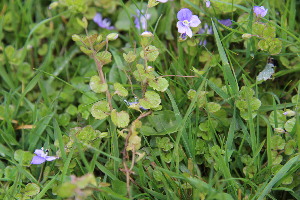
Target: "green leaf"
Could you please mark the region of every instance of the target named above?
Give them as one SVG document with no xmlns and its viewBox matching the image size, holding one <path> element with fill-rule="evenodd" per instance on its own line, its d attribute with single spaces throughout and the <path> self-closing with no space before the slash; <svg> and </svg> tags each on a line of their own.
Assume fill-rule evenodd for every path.
<svg viewBox="0 0 300 200">
<path fill-rule="evenodd" d="M 74 196 L 75 192 L 75 191 L 77 188 L 78 187 L 74 184 L 69 182 L 65 182 L 67 183 L 64 183 L 60 186 L 59 187 L 57 191 L 57 195 L 61 197 L 65 198 L 69 197 Z"/>
<path fill-rule="evenodd" d="M 142 82 L 144 82 L 148 80 L 152 80 L 156 78 L 155 77 L 153 73 L 152 74 L 150 70 L 150 72 L 145 70 L 143 65 L 139 64 L 136 65 L 137 70 L 134 71 L 133 74 L 136 80 Z"/>
<path fill-rule="evenodd" d="M 156 181 L 160 181 L 164 180 L 164 176 L 161 171 L 160 171 L 156 169 L 153 171 L 153 177 Z"/>
<path fill-rule="evenodd" d="M 96 103 L 92 106 L 91 111 L 92 116 L 96 119 L 104 119 L 108 116 L 110 115 L 109 112 L 110 110 L 109 105 L 107 101 L 100 101 Z"/>
<path fill-rule="evenodd" d="M 94 140 L 97 136 L 95 131 L 92 126 L 88 125 L 89 126 L 86 126 L 79 131 L 76 135 L 77 139 L 82 140 L 80 141 L 85 141 Z"/>
<path fill-rule="evenodd" d="M 290 140 L 286 143 L 285 148 L 285 154 L 287 155 L 291 155 L 295 152 L 297 145 L 296 141 L 294 140 Z"/>
<path fill-rule="evenodd" d="M 286 130 L 288 132 L 292 132 L 292 131 L 295 126 L 296 122 L 296 118 L 294 117 L 290 119 L 284 124 L 285 131 Z"/>
<path fill-rule="evenodd" d="M 275 38 L 276 36 L 276 28 L 272 26 L 267 26 L 263 31 L 263 37 L 265 38 L 270 37 L 271 38 Z"/>
<path fill-rule="evenodd" d="M 124 196 L 127 194 L 127 189 L 126 185 L 127 186 L 125 182 L 118 180 L 112 180 L 111 185 L 112 183 L 112 190 L 116 192 L 116 193 L 121 195 Z"/>
<path fill-rule="evenodd" d="M 37 184 L 33 183 L 30 183 L 26 185 L 23 191 L 25 195 L 29 196 L 33 196 L 38 194 L 40 192 L 40 188 Z"/>
<path fill-rule="evenodd" d="M 114 83 L 114 87 L 115 91 L 114 93 L 120 96 L 124 97 L 128 96 L 128 92 L 123 86 L 123 85 L 117 82 L 118 83 Z"/>
<path fill-rule="evenodd" d="M 124 111 L 118 112 L 114 109 L 115 110 L 112 110 L 111 114 L 111 118 L 113 123 L 120 128 L 124 128 L 128 126 L 129 122 L 130 122 L 129 115 L 128 113 Z"/>
<path fill-rule="evenodd" d="M 213 113 L 214 113 L 220 110 L 221 109 L 221 105 L 217 104 L 219 103 L 210 102 L 206 104 L 206 108 L 208 112 Z"/>
<path fill-rule="evenodd" d="M 243 86 L 240 91 L 239 93 L 240 97 L 240 98 L 245 99 L 247 99 L 253 97 L 254 93 L 253 89 L 250 88 L 246 86 Z"/>
<path fill-rule="evenodd" d="M 140 56 L 144 59 L 148 60 L 149 61 L 155 61 L 159 54 L 159 53 L 158 49 L 154 46 L 152 45 L 148 45 L 150 46 L 145 47 L 145 49 L 140 52 Z"/>
<path fill-rule="evenodd" d="M 256 22 L 254 23 L 253 23 L 252 27 L 252 31 L 253 35 L 257 35 L 261 37 L 263 36 L 264 31 L 266 27 L 266 25 L 262 23 Z"/>
<path fill-rule="evenodd" d="M 274 38 L 270 44 L 269 53 L 273 55 L 279 54 L 281 52 L 282 46 L 282 41 L 277 38 Z"/>
<path fill-rule="evenodd" d="M 106 92 L 108 88 L 108 86 L 105 82 L 104 84 L 100 82 L 102 81 L 101 80 L 100 77 L 95 75 L 96 76 L 93 76 L 91 77 L 89 85 L 90 85 L 91 90 L 95 92 L 95 93 L 99 93 Z"/>
<path fill-rule="evenodd" d="M 175 116 L 174 112 L 169 110 L 165 110 L 167 111 L 159 111 L 155 112 L 143 120 L 143 125 L 140 129 L 140 132 L 144 135 L 148 136 L 149 135 L 164 135 L 176 132 L 178 128 L 178 123 Z"/>
<path fill-rule="evenodd" d="M 149 81 L 149 86 L 153 88 L 155 90 L 163 92 L 168 88 L 169 84 L 167 80 L 165 78 L 159 77 L 159 78 L 152 80 Z"/>
<path fill-rule="evenodd" d="M 140 105 L 144 108 L 146 109 L 157 108 L 161 102 L 160 95 L 153 91 L 147 91 L 144 98 L 139 100 Z"/>
<path fill-rule="evenodd" d="M 268 51 L 269 47 L 269 42 L 268 44 L 267 40 L 263 40 L 265 39 L 261 40 L 258 42 L 258 48 L 260 48 L 262 50 Z"/>
<path fill-rule="evenodd" d="M 102 51 L 96 54 L 98 55 L 96 56 L 100 63 L 103 65 L 110 63 L 112 60 L 112 54 L 110 52 L 106 51 Z"/>
<path fill-rule="evenodd" d="M 20 149 L 18 150 L 16 150 L 14 154 L 14 159 L 24 166 L 30 166 L 31 161 L 33 157 L 33 154 L 32 153 L 28 151 L 24 151 Z"/>
<path fill-rule="evenodd" d="M 280 135 L 276 135 L 272 137 L 271 142 L 271 149 L 274 150 L 283 150 L 285 146 L 285 141 Z"/>
<path fill-rule="evenodd" d="M 284 125 L 286 121 L 286 117 L 287 116 L 283 115 L 283 111 L 279 110 L 276 110 L 277 125 L 276 127 L 275 120 L 275 115 L 274 111 L 271 112 L 269 116 L 269 120 L 272 127 L 275 128 L 279 128 L 284 127 Z"/>
<path fill-rule="evenodd" d="M 173 144 L 174 143 L 170 142 L 170 138 L 166 137 L 162 137 L 164 138 L 157 137 L 156 139 L 156 143 L 159 149 L 160 148 L 164 150 L 162 151 L 168 151 L 172 149 L 173 148 Z"/>
<path fill-rule="evenodd" d="M 134 61 L 135 60 L 137 56 L 136 55 L 133 51 L 129 51 L 128 54 L 123 53 L 123 56 L 126 62 L 130 63 Z"/>
</svg>

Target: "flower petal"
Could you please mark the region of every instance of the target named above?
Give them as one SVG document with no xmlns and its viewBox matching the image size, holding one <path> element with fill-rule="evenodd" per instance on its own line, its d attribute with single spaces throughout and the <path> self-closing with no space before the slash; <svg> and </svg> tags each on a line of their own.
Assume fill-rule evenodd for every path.
<svg viewBox="0 0 300 200">
<path fill-rule="evenodd" d="M 45 158 L 38 156 L 34 156 L 31 162 L 31 164 L 41 164 L 45 162 L 47 160 Z"/>
<path fill-rule="evenodd" d="M 218 22 L 228 27 L 230 27 L 232 25 L 232 21 L 229 19 L 226 19 L 222 20 L 218 20 Z"/>
<path fill-rule="evenodd" d="M 52 161 L 58 159 L 60 157 L 54 156 L 46 156 L 45 160 L 46 159 L 48 161 Z"/>
<path fill-rule="evenodd" d="M 43 157 L 47 156 L 46 155 L 45 152 L 41 149 L 36 149 L 34 153 L 35 154 L 38 156 Z"/>
<path fill-rule="evenodd" d="M 192 35 L 192 30 L 188 27 L 186 27 L 186 34 L 191 38 L 193 34 Z"/>
<path fill-rule="evenodd" d="M 101 24 L 102 20 L 102 15 L 100 13 L 96 13 L 96 14 L 93 19 L 94 22 L 98 24 Z"/>
<path fill-rule="evenodd" d="M 188 24 L 192 27 L 197 27 L 201 22 L 199 18 L 197 17 L 199 16 L 193 15 L 192 16 L 190 20 L 190 24 Z"/>
<path fill-rule="evenodd" d="M 178 20 L 182 21 L 186 20 L 190 21 L 191 17 L 192 17 L 192 13 L 191 10 L 188 9 L 188 8 L 184 8 L 180 10 L 177 14 L 177 16 Z"/>
<path fill-rule="evenodd" d="M 178 21 L 177 24 L 178 32 L 181 33 L 186 33 L 186 29 L 187 27 L 180 21 Z"/>
</svg>

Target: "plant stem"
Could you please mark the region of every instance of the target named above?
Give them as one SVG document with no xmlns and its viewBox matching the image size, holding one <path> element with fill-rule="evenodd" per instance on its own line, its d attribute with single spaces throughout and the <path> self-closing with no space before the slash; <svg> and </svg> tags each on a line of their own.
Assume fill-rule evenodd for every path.
<svg viewBox="0 0 300 200">
<path fill-rule="evenodd" d="M 96 57 L 96 53 L 94 53 L 93 56 L 94 61 L 97 67 L 99 76 L 102 84 L 107 84 L 106 81 L 104 74 L 102 68 L 103 70 L 103 65 L 101 63 Z M 106 95 L 107 99 L 109 104 L 110 110 L 113 110 L 112 103 L 112 98 L 108 89 L 107 88 Z"/>
</svg>

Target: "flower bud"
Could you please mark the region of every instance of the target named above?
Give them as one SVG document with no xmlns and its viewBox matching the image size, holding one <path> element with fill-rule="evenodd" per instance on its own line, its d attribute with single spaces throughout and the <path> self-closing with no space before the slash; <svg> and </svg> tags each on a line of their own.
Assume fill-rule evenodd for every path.
<svg viewBox="0 0 300 200">
<path fill-rule="evenodd" d="M 110 34 L 106 36 L 107 40 L 112 41 L 117 39 L 118 38 L 118 34 L 116 33 L 110 33 Z"/>
<path fill-rule="evenodd" d="M 143 37 L 153 37 L 154 36 L 151 32 L 147 31 L 144 32 L 140 35 Z"/>
<path fill-rule="evenodd" d="M 285 133 L 285 130 L 282 128 L 274 128 L 274 131 L 277 133 Z"/>
<path fill-rule="evenodd" d="M 57 7 L 59 3 L 57 2 L 53 2 L 49 5 L 48 9 L 50 10 L 53 9 Z"/>
<path fill-rule="evenodd" d="M 147 7 L 150 8 L 155 6 L 159 3 L 155 0 L 149 0 L 148 3 Z"/>
<path fill-rule="evenodd" d="M 72 40 L 76 42 L 81 40 L 80 36 L 76 34 L 73 34 L 72 36 Z"/>
<path fill-rule="evenodd" d="M 296 112 L 291 110 L 288 110 L 282 114 L 286 115 L 284 116 L 292 117 L 296 115 Z"/>
<path fill-rule="evenodd" d="M 252 37 L 252 35 L 247 33 L 246 33 L 242 35 L 243 40 L 244 39 L 248 39 Z"/>
<path fill-rule="evenodd" d="M 103 38 L 101 34 L 99 34 L 96 40 L 97 43 L 101 42 Z"/>
<path fill-rule="evenodd" d="M 86 18 L 84 16 L 82 19 L 82 24 L 83 28 L 85 28 L 86 29 L 88 25 L 88 22 Z"/>
</svg>

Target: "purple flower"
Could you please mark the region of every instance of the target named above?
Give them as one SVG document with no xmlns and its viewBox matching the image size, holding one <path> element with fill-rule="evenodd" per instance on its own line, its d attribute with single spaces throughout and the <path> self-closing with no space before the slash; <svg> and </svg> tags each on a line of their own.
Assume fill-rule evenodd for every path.
<svg viewBox="0 0 300 200">
<path fill-rule="evenodd" d="M 211 25 L 210 27 L 207 23 L 205 23 L 203 28 L 201 28 L 198 32 L 198 34 L 213 34 L 213 30 Z M 207 42 L 205 38 L 203 41 L 202 39 L 199 43 L 199 45 L 201 45 L 206 46 Z"/>
<path fill-rule="evenodd" d="M 180 38 L 181 41 L 183 41 L 187 39 L 187 34 L 186 33 L 182 33 L 179 38 Z"/>
<path fill-rule="evenodd" d="M 54 156 L 48 156 L 48 150 L 46 150 L 46 153 L 43 148 L 40 149 L 36 149 L 34 153 L 37 155 L 35 156 L 34 156 L 31 162 L 31 164 L 41 164 L 45 162 L 46 161 L 52 161 L 57 159 L 60 157 Z"/>
<path fill-rule="evenodd" d="M 109 26 L 111 25 L 111 21 L 107 18 L 105 18 L 103 19 L 101 14 L 100 13 L 96 13 L 95 18 L 94 16 L 93 20 L 99 27 L 109 30 L 115 29 L 114 28 L 114 26 Z"/>
<path fill-rule="evenodd" d="M 209 8 L 211 4 L 212 3 L 208 0 L 206 0 L 206 7 Z"/>
<path fill-rule="evenodd" d="M 219 20 L 217 21 L 225 26 L 230 27 L 232 25 L 232 21 L 229 19 L 225 19 L 223 20 Z"/>
<path fill-rule="evenodd" d="M 181 33 L 186 33 L 191 39 L 192 35 L 192 31 L 190 27 L 197 27 L 201 22 L 198 16 L 192 14 L 192 12 L 187 8 L 183 8 L 177 13 L 177 17 L 179 21 L 177 23 L 178 32 Z"/>
<path fill-rule="evenodd" d="M 134 16 L 135 18 L 134 22 L 137 29 L 141 29 L 146 30 L 147 28 L 147 20 L 149 20 L 151 16 L 151 14 L 144 14 L 144 10 L 141 10 L 141 11 L 137 9 L 136 12 L 138 14 Z"/>
<path fill-rule="evenodd" d="M 265 9 L 264 6 L 259 6 L 261 7 L 257 6 L 254 6 L 253 11 L 254 9 L 254 13 L 255 13 L 257 17 L 263 17 L 267 14 L 268 10 L 269 9 Z"/>
<path fill-rule="evenodd" d="M 138 101 L 134 102 L 129 102 L 126 100 L 124 100 L 125 103 L 129 106 L 130 106 L 134 107 L 138 105 L 140 103 Z M 139 106 L 140 109 L 145 110 L 149 110 L 144 108 L 145 107 Z M 136 100 L 137 100 L 137 99 L 136 98 Z"/>
<path fill-rule="evenodd" d="M 213 34 L 213 30 L 211 25 L 210 27 L 207 23 L 205 23 L 203 28 L 201 28 L 198 32 L 198 34 Z"/>
</svg>

